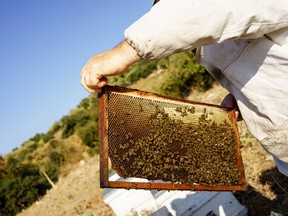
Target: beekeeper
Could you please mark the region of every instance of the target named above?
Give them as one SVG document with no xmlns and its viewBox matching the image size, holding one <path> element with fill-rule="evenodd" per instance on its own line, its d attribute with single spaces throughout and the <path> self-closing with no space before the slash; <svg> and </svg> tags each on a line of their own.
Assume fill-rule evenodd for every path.
<svg viewBox="0 0 288 216">
<path fill-rule="evenodd" d="M 197 59 L 221 85 L 231 93 L 225 101 L 232 104 L 234 99 L 249 130 L 259 141 L 265 150 L 272 155 L 280 172 L 288 176 L 288 5 L 286 0 L 223 0 L 219 1 L 213 0 L 161 0 L 151 8 L 151 10 L 124 31 L 125 40 L 114 48 L 94 56 L 88 61 L 81 72 L 81 83 L 88 92 L 92 93 L 101 91 L 101 87 L 106 85 L 108 76 L 124 73 L 129 66 L 143 59 L 150 60 L 162 58 L 180 52 L 197 48 Z"/>
</svg>

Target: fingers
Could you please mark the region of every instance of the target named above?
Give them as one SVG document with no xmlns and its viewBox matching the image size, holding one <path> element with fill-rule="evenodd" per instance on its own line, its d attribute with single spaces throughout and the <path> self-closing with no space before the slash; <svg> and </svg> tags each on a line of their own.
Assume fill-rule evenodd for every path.
<svg viewBox="0 0 288 216">
<path fill-rule="evenodd" d="M 141 60 L 140 55 L 139 57 L 135 49 L 130 46 L 128 42 L 125 40 L 114 48 L 101 53 L 97 54 L 90 58 L 82 70 L 80 74 L 81 79 L 80 80 L 81 83 L 86 90 L 91 93 L 101 92 L 101 88 L 107 84 L 107 79 L 106 77 L 118 75 L 125 72 L 129 66 Z"/>
<path fill-rule="evenodd" d="M 242 117 L 239 111 L 236 110 L 235 112 L 235 116 L 237 121 L 241 121 L 242 119 Z"/>
<path fill-rule="evenodd" d="M 101 89 L 107 84 L 107 78 L 105 77 L 99 77 L 99 75 L 95 74 L 96 75 L 91 75 L 91 73 L 90 73 L 84 68 L 81 72 L 80 77 L 81 77 L 80 81 L 83 87 L 90 93 L 98 93 L 102 91 Z"/>
</svg>

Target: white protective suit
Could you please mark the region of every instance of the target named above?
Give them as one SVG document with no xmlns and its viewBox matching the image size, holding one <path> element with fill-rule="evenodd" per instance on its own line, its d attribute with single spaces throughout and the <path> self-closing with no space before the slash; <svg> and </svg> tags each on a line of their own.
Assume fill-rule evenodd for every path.
<svg viewBox="0 0 288 216">
<path fill-rule="evenodd" d="M 261 144 L 273 157 L 280 172 L 288 176 L 288 5 L 287 0 L 223 0 L 219 1 L 211 0 L 161 0 L 146 14 L 130 26 L 125 32 L 125 38 L 143 59 L 158 59 L 175 53 L 198 48 L 198 57 L 199 61 L 219 83 L 234 95 L 244 120 L 250 132 L 258 139 Z"/>
</svg>

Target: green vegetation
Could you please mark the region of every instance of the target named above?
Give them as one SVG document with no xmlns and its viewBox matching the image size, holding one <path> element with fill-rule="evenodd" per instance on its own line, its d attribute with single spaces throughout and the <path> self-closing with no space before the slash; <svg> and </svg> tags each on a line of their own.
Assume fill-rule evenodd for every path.
<svg viewBox="0 0 288 216">
<path fill-rule="evenodd" d="M 189 51 L 177 54 L 158 60 L 148 62 L 146 61 L 141 62 L 130 67 L 126 73 L 110 78 L 109 79 L 109 84 L 114 85 L 122 86 L 126 87 L 143 78 L 145 78 L 154 72 L 161 72 L 158 79 L 157 84 L 153 86 L 152 91 L 159 94 L 164 95 L 176 97 L 184 97 L 188 95 L 190 91 L 195 90 L 201 91 L 205 91 L 212 87 L 214 80 L 206 70 L 200 65 L 196 63 L 196 58 L 193 52 Z"/>
<path fill-rule="evenodd" d="M 92 95 L 82 100 L 76 108 L 72 110 L 60 120 L 54 123 L 47 133 L 41 133 L 24 142 L 20 147 L 4 157 L 0 157 L 0 214 L 5 216 L 14 215 L 30 205 L 46 193 L 51 186 L 43 174 L 44 171 L 54 183 L 58 180 L 59 175 L 66 175 L 69 164 L 77 163 L 82 159 L 84 150 L 91 155 L 99 154 L 98 119 L 98 112 L 97 95 Z M 160 94 L 179 97 L 183 97 L 190 91 L 194 89 L 205 91 L 212 86 L 213 80 L 200 65 L 196 64 L 194 54 L 190 51 L 159 60 L 151 61 L 144 61 L 130 67 L 128 71 L 121 75 L 109 78 L 109 84 L 127 87 L 141 79 L 146 78 L 150 75 L 155 74 L 161 78 L 153 88 L 154 91 Z"/>
<path fill-rule="evenodd" d="M 202 66 L 196 63 L 195 55 L 191 52 L 185 52 L 175 55 L 173 55 L 167 58 L 161 59 L 159 63 L 160 68 L 163 69 L 163 76 L 156 87 L 155 86 L 156 91 L 163 95 L 178 97 L 184 97 L 188 95 L 191 90 L 205 91 L 212 87 L 214 80 Z"/>
<path fill-rule="evenodd" d="M 120 86 L 125 87 L 127 87 L 132 84 L 138 81 L 139 79 L 144 78 L 145 78 L 155 71 L 157 68 L 157 67 L 159 60 L 155 60 L 153 61 L 143 61 L 131 66 L 125 73 L 117 76 L 111 77 L 109 78 L 109 82 L 108 84 Z"/>
<path fill-rule="evenodd" d="M 7 172 L 5 176 L 1 175 L 0 182 L 0 215 L 15 215 L 16 213 L 29 206 L 39 198 L 45 194 L 47 189 L 51 187 L 47 181 L 44 176 L 40 171 L 40 167 L 38 165 L 31 163 L 24 163 L 12 157 L 10 157 L 7 162 Z M 52 181 L 57 181 L 58 177 L 57 171 L 50 165 L 49 167 L 45 168 L 45 172 L 49 175 Z"/>
</svg>

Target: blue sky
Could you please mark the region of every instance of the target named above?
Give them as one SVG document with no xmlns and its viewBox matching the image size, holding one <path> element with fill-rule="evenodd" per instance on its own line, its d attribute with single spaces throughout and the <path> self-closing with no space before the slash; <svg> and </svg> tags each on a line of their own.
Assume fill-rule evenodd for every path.
<svg viewBox="0 0 288 216">
<path fill-rule="evenodd" d="M 0 155 L 4 155 L 38 133 L 46 133 L 55 121 L 59 120 L 71 110 L 75 108 L 82 99 L 89 95 L 80 84 L 80 72 L 85 63 L 92 55 L 111 48 L 124 39 L 123 33 L 126 28 L 149 10 L 152 4 L 152 0 L 127 0 L 123 1 L 115 0 L 106 1 L 94 0 L 18 0 L 1 0 L 0 5 L 0 133 Z"/>
</svg>

